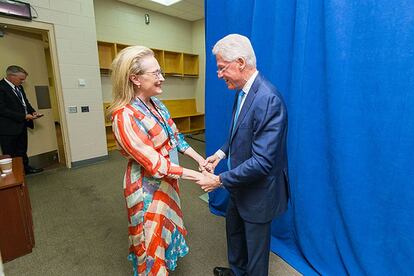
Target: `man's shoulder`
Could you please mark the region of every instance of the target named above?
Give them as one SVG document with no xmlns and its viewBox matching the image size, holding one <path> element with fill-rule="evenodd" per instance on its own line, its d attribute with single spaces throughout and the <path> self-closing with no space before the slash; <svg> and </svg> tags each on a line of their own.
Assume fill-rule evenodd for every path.
<svg viewBox="0 0 414 276">
<path fill-rule="evenodd" d="M 264 90 L 266 92 L 273 93 L 271 92 L 277 91 L 277 87 L 262 74 L 260 72 L 256 78 L 258 89 Z"/>
<path fill-rule="evenodd" d="M 263 76 L 261 74 L 258 89 L 260 95 L 259 99 L 266 102 L 272 99 L 276 99 L 277 102 L 281 101 L 284 105 L 284 100 L 282 95 L 274 84 Z"/>
<path fill-rule="evenodd" d="M 264 96 L 271 97 L 277 96 L 280 97 L 280 94 L 276 86 L 271 82 L 263 76 L 262 75 L 258 86 L 258 90 L 260 90 L 262 95 Z"/>
<path fill-rule="evenodd" d="M 0 87 L 2 87 L 6 85 L 8 85 L 8 84 L 5 80 L 4 78 L 0 80 Z"/>
<path fill-rule="evenodd" d="M 6 92 L 8 91 L 10 86 L 9 85 L 4 79 L 1 79 L 0 82 L 0 91 L 2 92 Z"/>
<path fill-rule="evenodd" d="M 5 90 L 11 89 L 11 88 L 9 84 L 9 82 L 8 84 L 4 78 L 0 80 L 0 89 Z"/>
</svg>

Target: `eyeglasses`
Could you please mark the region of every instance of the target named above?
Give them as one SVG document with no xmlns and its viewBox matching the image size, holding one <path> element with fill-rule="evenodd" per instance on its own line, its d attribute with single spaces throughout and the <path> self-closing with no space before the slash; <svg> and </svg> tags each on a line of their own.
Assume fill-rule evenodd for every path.
<svg viewBox="0 0 414 276">
<path fill-rule="evenodd" d="M 146 74 L 151 74 L 158 79 L 164 78 L 163 77 L 163 71 L 160 69 L 150 72 L 145 72 L 141 73 L 141 75 Z"/>
<path fill-rule="evenodd" d="M 223 74 L 234 61 L 234 60 L 228 63 L 228 64 L 223 67 L 219 68 L 221 67 L 218 68 L 217 73 L 218 74 Z"/>
</svg>

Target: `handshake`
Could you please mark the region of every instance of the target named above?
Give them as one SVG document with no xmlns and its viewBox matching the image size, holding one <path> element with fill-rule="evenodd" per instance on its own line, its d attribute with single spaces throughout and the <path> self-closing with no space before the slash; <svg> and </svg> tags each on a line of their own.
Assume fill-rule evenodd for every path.
<svg viewBox="0 0 414 276">
<path fill-rule="evenodd" d="M 202 158 L 197 160 L 199 165 L 199 172 L 193 170 L 187 169 L 183 169 L 183 178 L 191 180 L 199 184 L 202 189 L 207 192 L 211 192 L 221 186 L 220 176 L 214 174 L 214 170 L 217 165 L 221 160 L 215 153 L 206 159 Z"/>
</svg>

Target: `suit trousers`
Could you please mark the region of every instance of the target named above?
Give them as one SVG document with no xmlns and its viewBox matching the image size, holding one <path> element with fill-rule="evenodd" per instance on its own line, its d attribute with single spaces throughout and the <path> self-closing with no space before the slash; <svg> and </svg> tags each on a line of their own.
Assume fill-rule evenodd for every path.
<svg viewBox="0 0 414 276">
<path fill-rule="evenodd" d="M 16 135 L 0 135 L 0 141 L 1 147 L 3 154 L 6 154 L 11 156 L 12 157 L 22 157 L 23 159 L 24 168 L 27 169 L 29 165 L 28 164 L 29 162 L 27 154 L 28 144 L 28 137 L 27 130 L 25 127 L 24 129 L 20 134 Z"/>
<path fill-rule="evenodd" d="M 268 276 L 270 245 L 270 240 L 271 222 L 263 223 L 251 223 L 242 219 L 232 198 L 230 196 L 226 217 L 226 228 L 228 252 L 228 258 L 230 266 L 236 276 Z"/>
</svg>

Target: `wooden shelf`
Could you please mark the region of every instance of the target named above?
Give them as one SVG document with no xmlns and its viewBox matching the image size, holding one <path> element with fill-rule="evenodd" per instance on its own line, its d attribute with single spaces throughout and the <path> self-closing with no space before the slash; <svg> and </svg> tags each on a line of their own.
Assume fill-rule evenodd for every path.
<svg viewBox="0 0 414 276">
<path fill-rule="evenodd" d="M 159 49 L 152 49 L 152 50 L 154 53 L 154 55 L 158 62 L 161 68 L 164 68 L 164 51 Z"/>
<path fill-rule="evenodd" d="M 112 126 L 107 126 L 105 127 L 106 133 L 107 147 L 108 151 L 116 149 L 117 147 L 116 141 L 113 134 L 112 130 Z"/>
<path fill-rule="evenodd" d="M 111 103 L 105 102 L 107 103 L 103 103 L 104 114 L 105 118 L 105 124 L 106 126 L 110 126 L 112 125 L 111 122 L 107 116 L 107 109 L 109 108 L 110 104 Z"/>
<path fill-rule="evenodd" d="M 116 43 L 115 46 L 116 44 L 115 48 L 116 46 L 116 54 L 117 54 L 122 50 L 125 48 L 129 47 L 130 45 Z"/>
<path fill-rule="evenodd" d="M 199 75 L 199 55 L 152 48 L 155 57 L 164 73 L 165 77 L 197 78 Z M 204 131 L 204 114 L 197 112 L 195 99 L 181 99 L 179 100 L 174 100 L 162 101 L 166 104 L 177 127 L 183 133 L 191 133 Z M 123 49 L 131 45 L 112 42 L 97 41 L 98 49 L 100 69 L 102 74 L 110 74 L 112 62 L 116 55 Z M 106 119 L 105 124 L 107 147 L 109 151 L 117 148 L 115 140 L 112 133 L 112 123 Z M 105 112 L 110 103 L 103 103 Z"/>
<path fill-rule="evenodd" d="M 103 104 L 105 119 L 105 129 L 106 133 L 107 147 L 108 151 L 110 151 L 116 149 L 117 147 L 115 139 L 113 135 L 112 129 L 112 125 L 111 121 L 107 118 L 106 113 L 107 108 L 110 106 L 110 103 L 105 103 Z"/>
<path fill-rule="evenodd" d="M 179 99 L 175 100 L 164 100 L 162 101 L 166 106 L 170 113 L 173 120 L 177 126 L 177 127 L 181 133 L 193 133 L 203 131 L 205 130 L 205 117 L 204 113 L 197 112 L 196 107 L 196 103 L 195 99 Z"/>
<path fill-rule="evenodd" d="M 164 51 L 164 65 L 163 70 L 165 74 L 168 74 L 172 76 L 182 76 L 183 74 L 183 54 L 181 53 L 168 51 Z"/>
<path fill-rule="evenodd" d="M 185 133 L 190 131 L 190 121 L 189 117 L 182 117 L 180 118 L 173 118 L 173 120 L 177 127 L 180 132 Z"/>
<path fill-rule="evenodd" d="M 196 115 L 190 116 L 190 129 L 193 130 L 197 130 L 204 129 L 204 124 L 205 118 L 204 114 L 199 114 L 201 115 Z"/>
<path fill-rule="evenodd" d="M 190 77 L 199 75 L 199 60 L 197 55 L 183 53 L 183 63 L 184 65 L 183 70 L 184 76 L 188 76 Z"/>
<path fill-rule="evenodd" d="M 103 42 L 99 41 L 97 42 L 98 46 L 98 53 L 99 57 L 100 69 L 109 70 L 111 69 L 112 60 L 115 58 L 116 52 L 115 44 L 113 43 Z"/>
<path fill-rule="evenodd" d="M 197 78 L 199 75 L 199 56 L 194 54 L 178 52 L 166 50 L 152 48 L 154 55 L 158 62 L 166 77 L 176 77 Z M 98 41 L 98 50 L 101 73 L 106 74 L 110 73 L 111 65 L 112 61 L 119 52 L 130 45 L 118 43 Z"/>
</svg>

